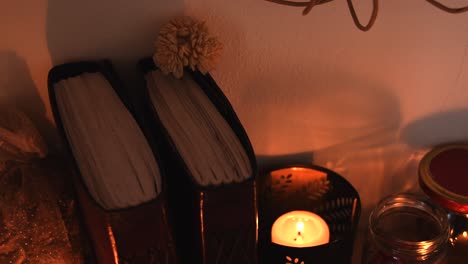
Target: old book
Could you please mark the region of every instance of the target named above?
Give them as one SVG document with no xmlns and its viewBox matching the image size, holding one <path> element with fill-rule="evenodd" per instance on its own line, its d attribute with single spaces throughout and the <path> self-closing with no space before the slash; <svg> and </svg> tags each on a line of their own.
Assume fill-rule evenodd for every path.
<svg viewBox="0 0 468 264">
<path fill-rule="evenodd" d="M 177 246 L 183 263 L 257 263 L 257 210 L 255 188 L 255 180 L 257 173 L 256 158 L 248 136 L 228 99 L 210 75 L 195 71 L 186 68 L 181 79 L 164 73 L 154 64 L 152 58 L 143 58 L 138 65 L 146 83 L 140 92 L 140 103 L 144 108 L 144 122 L 151 132 L 151 136 L 157 143 L 158 151 L 171 175 L 168 179 L 168 193 L 171 219 L 174 221 Z"/>
<path fill-rule="evenodd" d="M 70 157 L 70 165 L 84 219 L 93 242 L 98 263 L 177 263 L 172 232 L 167 213 L 166 193 L 163 180 L 164 172 L 160 164 L 159 158 L 147 140 L 143 131 L 128 108 L 129 104 L 126 98 L 124 89 L 110 62 L 106 60 L 74 62 L 55 66 L 49 72 L 48 81 L 50 101 L 57 127 L 64 142 L 66 154 Z"/>
</svg>

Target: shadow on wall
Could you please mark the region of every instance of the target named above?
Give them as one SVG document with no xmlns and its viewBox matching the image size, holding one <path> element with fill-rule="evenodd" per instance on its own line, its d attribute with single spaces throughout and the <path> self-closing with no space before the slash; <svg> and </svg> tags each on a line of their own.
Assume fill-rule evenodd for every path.
<svg viewBox="0 0 468 264">
<path fill-rule="evenodd" d="M 398 142 L 398 133 L 401 123 L 400 104 L 398 98 L 382 85 L 368 81 L 335 69 L 328 71 L 317 68 L 304 72 L 298 72 L 287 67 L 279 70 L 273 70 L 264 76 L 256 76 L 243 99 L 249 105 L 255 108 L 247 110 L 251 115 L 249 121 L 254 123 L 245 123 L 251 132 L 255 148 L 258 155 L 259 167 L 264 169 L 273 166 L 307 162 L 326 167 L 342 175 L 352 183 L 360 194 L 363 208 L 361 227 L 365 229 L 369 212 L 381 198 L 395 192 L 417 190 L 417 179 L 416 170 L 419 156 L 409 147 Z M 249 92 L 254 91 L 262 96 L 255 96 Z"/>
<path fill-rule="evenodd" d="M 0 51 L 0 92 L 1 97 L 0 104 L 12 105 L 25 113 L 35 124 L 41 134 L 47 142 L 53 142 L 53 139 L 48 137 L 53 137 L 54 133 L 54 126 L 46 117 L 46 108 L 30 75 L 29 69 L 24 59 L 20 57 L 13 51 Z"/>
<path fill-rule="evenodd" d="M 300 161 L 306 159 L 312 160 L 312 155 L 329 156 L 335 153 L 343 155 L 340 151 L 345 150 L 374 148 L 396 142 L 396 134 L 399 128 L 401 120 L 399 100 L 382 85 L 365 80 L 344 72 L 334 69 L 326 71 L 326 67 L 317 67 L 313 69 L 294 69 L 286 66 L 280 69 L 265 69 L 264 74 L 255 76 L 242 99 L 243 103 L 253 108 L 246 110 L 251 118 L 244 123 L 249 129 L 261 162 L 268 162 L 268 157 L 272 157 L 286 155 L 290 161 L 297 157 Z"/>
<path fill-rule="evenodd" d="M 148 0 L 135 1 L 119 0 L 111 0 L 95 1 L 91 0 L 75 1 L 49 0 L 47 14 L 47 38 L 49 51 L 54 65 L 78 60 L 111 59 L 123 80 L 130 85 L 135 81 L 136 62 L 142 57 L 152 54 L 154 41 L 156 37 L 160 26 L 176 15 L 183 11 L 183 0 L 164 0 L 160 1 Z"/>
<path fill-rule="evenodd" d="M 402 129 L 400 136 L 402 141 L 414 148 L 429 148 L 440 144 L 464 141 L 468 141 L 468 108 L 457 109 L 446 112 L 434 114 L 417 120 L 409 124 Z"/>
</svg>

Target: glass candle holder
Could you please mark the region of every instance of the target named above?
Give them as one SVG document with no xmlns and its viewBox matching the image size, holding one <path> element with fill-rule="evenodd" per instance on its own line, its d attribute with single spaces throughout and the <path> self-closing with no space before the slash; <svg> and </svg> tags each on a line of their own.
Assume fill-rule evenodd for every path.
<svg viewBox="0 0 468 264">
<path fill-rule="evenodd" d="M 359 195 L 352 185 L 344 178 L 338 174 L 325 168 L 312 165 L 297 164 L 282 167 L 278 166 L 260 175 L 258 179 L 259 225 L 259 263 L 272 264 L 315 264 L 336 263 L 343 264 L 352 262 L 355 235 L 361 208 Z"/>
<path fill-rule="evenodd" d="M 426 197 L 418 194 L 404 193 L 390 196 L 381 200 L 371 213 L 369 221 L 368 237 L 366 243 L 363 263 L 370 264 L 403 264 L 407 263 L 416 264 L 422 263 L 426 264 L 433 263 L 447 263 L 447 248 L 449 236 L 449 224 L 447 215 L 443 209 Z"/>
</svg>

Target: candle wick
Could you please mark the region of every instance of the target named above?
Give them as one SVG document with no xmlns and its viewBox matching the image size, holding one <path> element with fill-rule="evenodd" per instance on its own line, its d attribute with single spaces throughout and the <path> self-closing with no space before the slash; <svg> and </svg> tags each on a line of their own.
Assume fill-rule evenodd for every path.
<svg viewBox="0 0 468 264">
<path fill-rule="evenodd" d="M 294 240 L 297 244 L 298 243 L 302 244 L 303 242 L 303 238 L 300 230 L 299 232 L 298 230 L 297 237 L 294 238 Z"/>
</svg>

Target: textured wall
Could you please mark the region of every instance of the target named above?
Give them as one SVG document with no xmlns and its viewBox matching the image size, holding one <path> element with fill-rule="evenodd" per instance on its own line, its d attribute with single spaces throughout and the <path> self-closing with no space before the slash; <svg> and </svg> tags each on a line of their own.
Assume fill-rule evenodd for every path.
<svg viewBox="0 0 468 264">
<path fill-rule="evenodd" d="M 221 62 L 213 74 L 230 99 L 247 130 L 262 164 L 284 160 L 309 160 L 314 156 L 314 162 L 341 171 L 359 190 L 365 205 L 372 205 L 385 194 L 415 187 L 416 167 L 422 153 L 434 144 L 468 138 L 468 14 L 454 15 L 441 12 L 423 1 L 381 1 L 379 17 L 370 32 L 361 32 L 354 26 L 345 1 L 336 1 L 314 8 L 308 16 L 301 16 L 301 9 L 276 5 L 265 1 L 241 1 L 187 0 L 185 6 L 186 13 L 206 20 L 213 33 L 219 36 L 226 46 Z M 356 8 L 362 20 L 367 22 L 371 9 L 371 1 L 357 1 Z M 448 1 L 447 4 L 467 4 L 462 1 Z"/>
<path fill-rule="evenodd" d="M 47 73 L 53 65 L 74 60 L 107 58 L 113 61 L 117 69 L 129 83 L 134 78 L 137 60 L 151 53 L 153 49 L 153 43 L 160 25 L 176 14 L 183 12 L 183 0 L 163 0 L 159 1 L 147 0 L 138 1 L 114 0 L 93 1 L 89 0 L 80 1 L 44 0 L 30 1 L 21 0 L 17 1 L 0 1 L 0 89 L 0 103 L 14 104 L 18 106 L 30 115 L 47 138 L 52 144 L 56 139 L 48 98 L 47 85 Z"/>
</svg>

